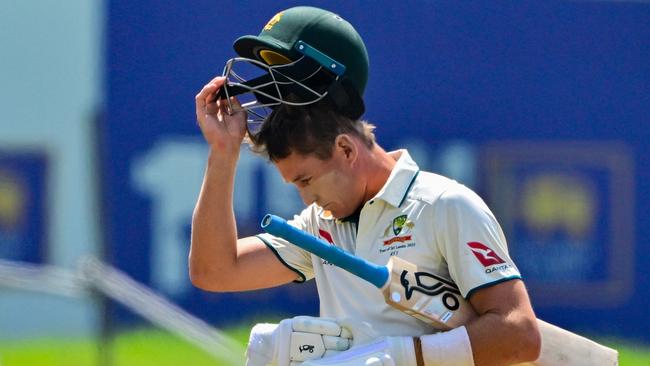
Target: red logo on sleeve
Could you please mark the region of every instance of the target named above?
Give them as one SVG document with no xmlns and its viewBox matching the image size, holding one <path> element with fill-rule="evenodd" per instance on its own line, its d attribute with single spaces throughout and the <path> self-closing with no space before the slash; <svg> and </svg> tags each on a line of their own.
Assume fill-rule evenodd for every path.
<svg viewBox="0 0 650 366">
<path fill-rule="evenodd" d="M 335 244 L 333 240 L 332 235 L 328 232 L 322 229 L 319 229 L 319 234 L 321 237 L 332 245 L 336 245 Z M 322 263 L 323 264 L 332 266 L 333 264 L 327 261 L 328 260 L 321 259 Z"/>
<path fill-rule="evenodd" d="M 485 245 L 479 242 L 468 242 L 467 244 L 470 248 L 475 257 L 477 258 L 484 267 L 488 267 L 493 265 L 505 263 L 494 251 Z"/>
<path fill-rule="evenodd" d="M 330 233 L 324 230 L 320 229 L 319 228 L 319 233 L 321 237 L 331 244 L 334 244 L 334 242 Z"/>
</svg>

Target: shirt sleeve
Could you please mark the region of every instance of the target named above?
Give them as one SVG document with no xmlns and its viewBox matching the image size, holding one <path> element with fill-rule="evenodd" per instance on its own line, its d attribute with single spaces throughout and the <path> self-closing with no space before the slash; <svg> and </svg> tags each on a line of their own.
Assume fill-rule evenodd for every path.
<svg viewBox="0 0 650 366">
<path fill-rule="evenodd" d="M 286 240 L 267 233 L 262 233 L 257 235 L 277 257 L 280 262 L 297 274 L 297 278 L 294 282 L 302 283 L 313 278 L 314 274 L 310 253 L 292 244 Z M 309 222 L 307 209 L 299 215 L 295 215 L 293 219 L 288 221 L 289 224 L 303 231 L 309 231 Z"/>
<path fill-rule="evenodd" d="M 439 199 L 434 207 L 436 240 L 444 258 L 447 262 L 449 273 L 465 298 L 469 298 L 473 292 L 479 289 L 512 279 L 521 278 L 520 272 L 510 257 L 508 252 L 506 240 L 501 228 L 495 217 L 481 198 L 468 188 L 460 185 L 446 191 Z"/>
</svg>

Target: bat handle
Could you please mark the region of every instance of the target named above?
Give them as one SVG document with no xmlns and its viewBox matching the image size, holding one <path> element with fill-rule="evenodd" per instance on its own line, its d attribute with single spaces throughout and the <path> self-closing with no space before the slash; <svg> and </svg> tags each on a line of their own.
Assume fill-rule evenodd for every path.
<svg viewBox="0 0 650 366">
<path fill-rule="evenodd" d="M 324 241 L 310 234 L 296 228 L 289 224 L 282 218 L 275 215 L 268 214 L 262 220 L 261 227 L 267 232 L 275 236 L 283 238 L 297 246 L 308 251 L 369 282 L 381 289 L 389 281 L 389 270 L 384 266 L 380 266 L 346 252 L 340 248 Z"/>
</svg>

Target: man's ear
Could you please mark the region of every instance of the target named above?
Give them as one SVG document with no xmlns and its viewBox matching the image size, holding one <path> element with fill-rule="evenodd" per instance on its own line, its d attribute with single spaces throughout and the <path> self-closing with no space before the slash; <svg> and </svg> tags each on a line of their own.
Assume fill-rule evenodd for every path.
<svg viewBox="0 0 650 366">
<path fill-rule="evenodd" d="M 347 161 L 350 163 L 354 163 L 356 161 L 358 154 L 358 148 L 351 136 L 347 134 L 341 134 L 336 137 L 335 142 L 335 151 Z"/>
</svg>

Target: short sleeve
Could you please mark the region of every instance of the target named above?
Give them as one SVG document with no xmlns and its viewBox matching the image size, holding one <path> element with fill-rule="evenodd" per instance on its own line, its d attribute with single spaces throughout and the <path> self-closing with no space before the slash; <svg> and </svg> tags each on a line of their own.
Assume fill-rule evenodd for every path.
<svg viewBox="0 0 650 366">
<path fill-rule="evenodd" d="M 263 233 L 257 235 L 277 257 L 279 261 L 297 274 L 297 279 L 293 282 L 304 282 L 313 278 L 314 274 L 310 253 L 292 244 L 286 240 L 267 233 Z M 293 219 L 288 221 L 289 224 L 303 231 L 309 231 L 310 222 L 306 210 L 299 215 L 295 215 Z"/>
<path fill-rule="evenodd" d="M 435 230 L 436 240 L 444 258 L 447 262 L 450 275 L 459 287 L 464 297 L 469 298 L 474 291 L 505 281 L 522 277 L 509 255 L 506 240 L 501 228 L 495 217 L 481 198 L 468 188 L 459 185 L 444 192 L 435 204 L 434 211 L 436 226 Z"/>
</svg>

